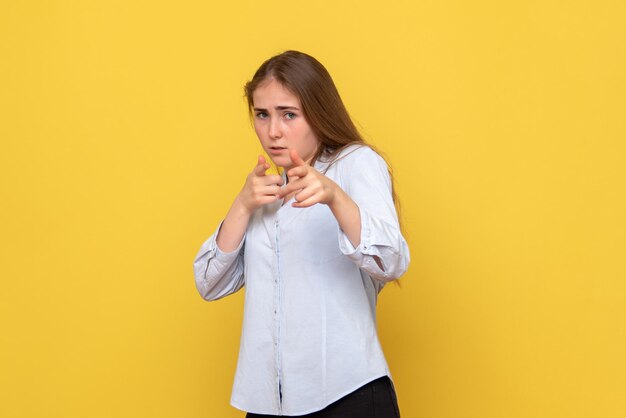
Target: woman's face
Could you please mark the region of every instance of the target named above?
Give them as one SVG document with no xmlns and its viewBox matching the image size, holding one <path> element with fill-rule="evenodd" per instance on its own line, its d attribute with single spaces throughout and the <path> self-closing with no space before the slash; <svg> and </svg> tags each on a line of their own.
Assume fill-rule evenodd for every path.
<svg viewBox="0 0 626 418">
<path fill-rule="evenodd" d="M 270 78 L 259 85 L 253 93 L 254 115 L 254 125 L 256 133 L 265 151 L 277 166 L 287 169 L 291 168 L 292 164 L 289 154 L 289 149 L 295 149 L 303 160 L 309 164 L 317 150 L 319 142 L 305 118 L 302 111 L 299 99 L 274 79 Z"/>
</svg>

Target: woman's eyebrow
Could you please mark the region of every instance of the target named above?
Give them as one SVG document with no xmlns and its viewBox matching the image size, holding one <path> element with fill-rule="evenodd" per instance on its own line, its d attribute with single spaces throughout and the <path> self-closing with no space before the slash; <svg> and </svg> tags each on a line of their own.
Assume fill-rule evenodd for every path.
<svg viewBox="0 0 626 418">
<path fill-rule="evenodd" d="M 278 110 L 300 110 L 300 109 L 294 106 L 275 106 L 275 109 Z M 254 107 L 254 111 L 267 111 L 267 109 L 263 108 Z"/>
</svg>

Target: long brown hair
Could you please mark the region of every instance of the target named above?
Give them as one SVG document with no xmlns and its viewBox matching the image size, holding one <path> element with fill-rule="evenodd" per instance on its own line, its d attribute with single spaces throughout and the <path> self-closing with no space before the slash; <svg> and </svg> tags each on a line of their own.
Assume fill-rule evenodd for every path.
<svg viewBox="0 0 626 418">
<path fill-rule="evenodd" d="M 300 99 L 303 114 L 320 143 L 319 147 L 312 160 L 311 165 L 323 154 L 329 156 L 333 162 L 340 151 L 352 144 L 361 144 L 369 147 L 383 157 L 380 152 L 366 142 L 354 124 L 329 73 L 323 65 L 312 56 L 298 51 L 289 50 L 266 60 L 258 69 L 251 80 L 244 87 L 250 114 L 253 117 L 253 94 L 260 84 L 269 79 L 273 78 Z M 400 211 L 399 202 L 396 195 L 391 167 L 387 164 L 392 183 L 392 197 L 400 220 Z"/>
</svg>

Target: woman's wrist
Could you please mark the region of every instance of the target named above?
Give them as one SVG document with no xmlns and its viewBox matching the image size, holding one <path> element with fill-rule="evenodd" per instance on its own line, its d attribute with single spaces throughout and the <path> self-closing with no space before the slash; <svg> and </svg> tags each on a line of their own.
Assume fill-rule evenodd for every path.
<svg viewBox="0 0 626 418">
<path fill-rule="evenodd" d="M 346 196 L 349 200 L 349 196 L 342 190 L 340 186 L 333 182 L 332 183 L 332 190 L 330 194 L 331 198 L 326 204 L 331 210 L 334 213 L 341 210 L 341 207 L 345 206 L 346 202 Z"/>
<path fill-rule="evenodd" d="M 231 207 L 230 211 L 238 217 L 243 216 L 251 216 L 255 209 L 247 206 L 245 202 L 245 198 L 239 194 L 235 199 Z"/>
</svg>

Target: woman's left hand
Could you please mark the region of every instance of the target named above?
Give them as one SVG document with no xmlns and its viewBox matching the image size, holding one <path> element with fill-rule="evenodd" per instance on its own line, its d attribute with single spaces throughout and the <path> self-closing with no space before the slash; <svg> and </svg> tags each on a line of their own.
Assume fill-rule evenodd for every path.
<svg viewBox="0 0 626 418">
<path fill-rule="evenodd" d="M 290 156 L 293 166 L 286 172 L 290 182 L 281 190 L 280 198 L 287 196 L 295 191 L 295 201 L 291 206 L 303 208 L 319 203 L 330 205 L 334 199 L 339 186 L 330 179 L 302 160 L 295 149 L 290 149 Z"/>
<path fill-rule="evenodd" d="M 327 205 L 336 219 L 341 229 L 347 236 L 354 247 L 358 247 L 361 239 L 361 219 L 359 207 L 339 185 L 301 159 L 296 150 L 290 149 L 290 156 L 293 166 L 286 172 L 290 182 L 281 190 L 279 197 L 283 198 L 295 192 L 295 201 L 292 207 L 304 208 L 312 206 L 318 203 L 322 203 Z"/>
</svg>

